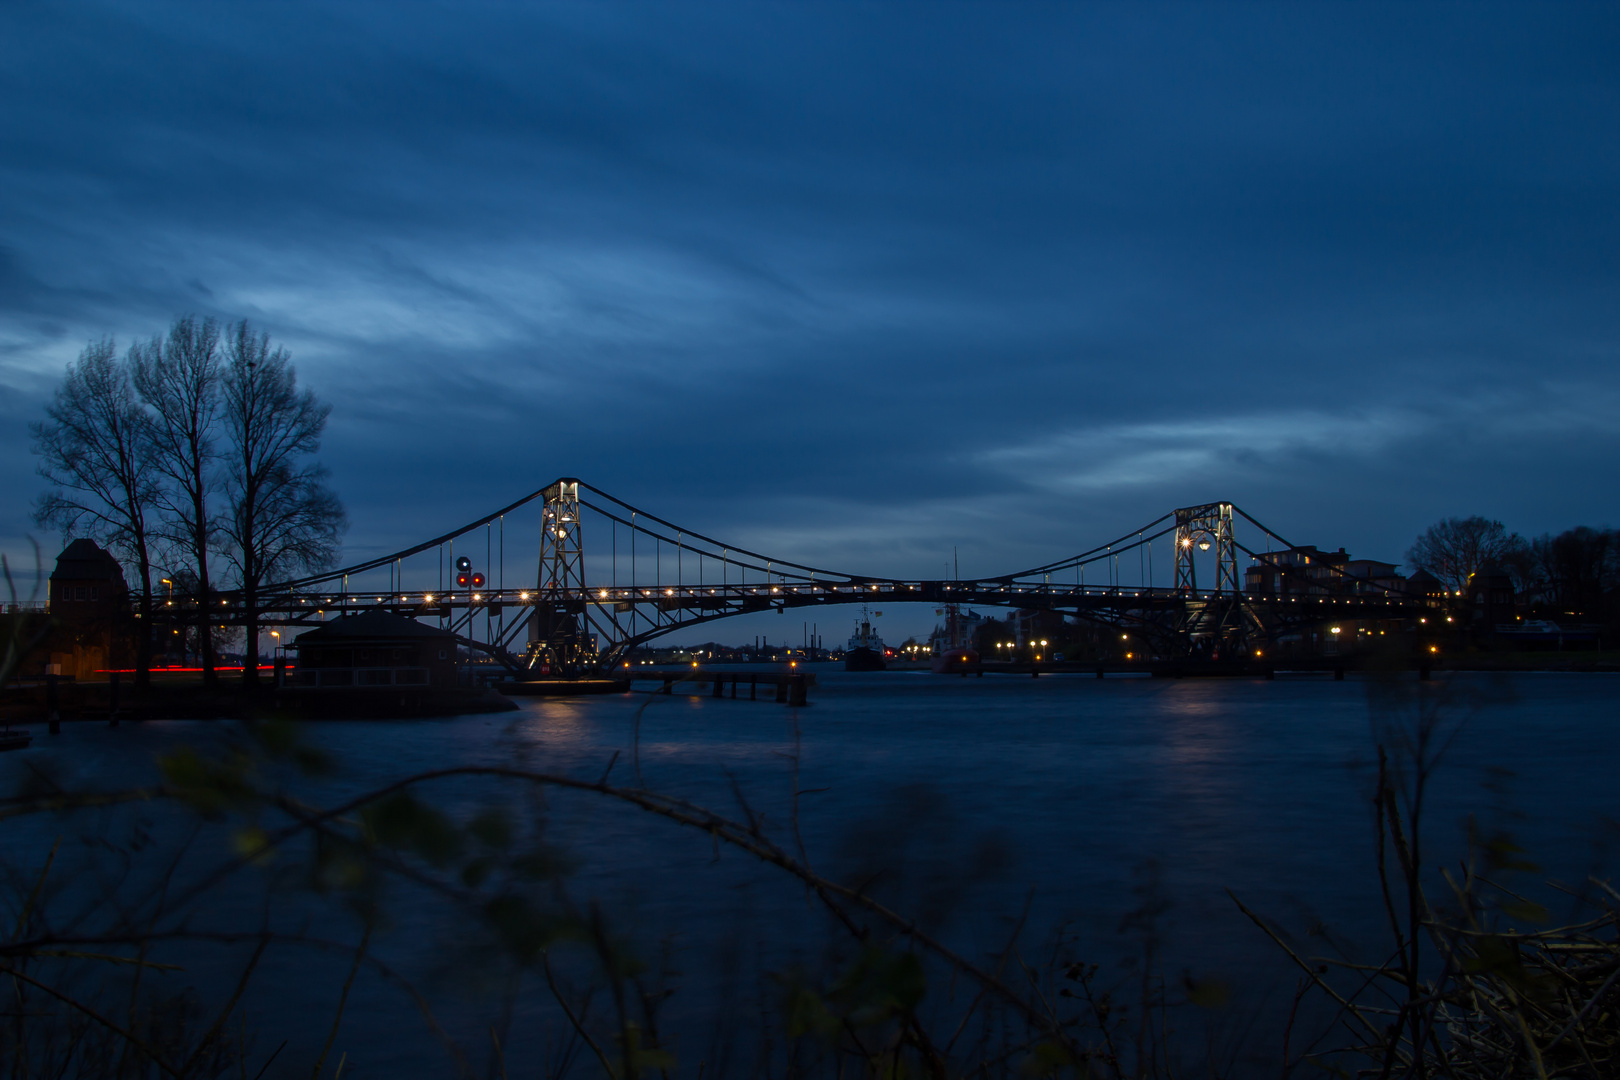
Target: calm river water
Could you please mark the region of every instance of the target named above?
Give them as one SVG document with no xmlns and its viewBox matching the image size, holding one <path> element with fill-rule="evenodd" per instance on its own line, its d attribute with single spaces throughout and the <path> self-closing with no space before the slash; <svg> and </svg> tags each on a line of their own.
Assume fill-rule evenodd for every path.
<svg viewBox="0 0 1620 1080">
<path fill-rule="evenodd" d="M 1419 703 L 1412 675 L 1386 692 L 1354 678 L 1261 681 L 990 677 L 965 679 L 906 672 L 854 674 L 825 670 L 806 709 L 695 696 L 525 699 L 520 712 L 437 721 L 309 724 L 309 738 L 336 756 L 341 772 L 305 795 L 330 800 L 417 771 L 457 764 L 516 764 L 595 780 L 618 751 L 612 775 L 741 816 L 738 793 L 778 839 L 791 842 L 790 802 L 797 745 L 803 843 L 823 873 L 871 876 L 894 904 L 930 916 L 954 945 L 980 956 L 1001 945 L 1014 918 L 1030 904 L 1024 943 L 1033 958 L 1053 926 L 1068 920 L 1077 939 L 1069 953 L 1112 965 L 1138 947 L 1120 922 L 1154 890 L 1170 904 L 1160 921 L 1166 970 L 1218 974 L 1258 1008 L 1292 991 L 1292 977 L 1222 891 L 1230 888 L 1284 924 L 1302 930 L 1321 919 L 1350 939 L 1376 944 L 1370 804 L 1375 729 L 1407 721 Z M 727 1075 L 749 1075 L 750 1064 L 726 1056 L 725 1024 L 772 994 L 764 973 L 815 956 L 826 922 L 778 872 L 713 848 L 705 836 L 587 795 L 549 798 L 549 835 L 581 860 L 570 894 L 601 900 L 609 918 L 655 963 L 665 948 L 680 971 L 665 1017 L 688 1077 L 696 1059 Z M 1422 690 L 1455 737 L 1438 776 L 1426 823 L 1433 863 L 1458 857 L 1467 813 L 1509 826 L 1548 876 L 1571 882 L 1613 866 L 1620 734 L 1620 676 L 1528 674 L 1443 676 Z M 405 890 L 393 896 L 373 951 L 421 986 L 482 1071 L 490 1023 L 502 1021 L 499 996 L 456 963 L 462 946 L 442 904 Z M 173 723 L 69 727 L 0 762 L 0 779 L 14 785 L 30 763 L 80 786 L 146 780 L 152 755 L 180 742 L 207 743 L 227 735 L 224 725 Z M 347 967 L 344 957 L 268 961 L 248 996 L 259 1055 L 292 1040 L 268 1075 L 308 1075 Z M 345 1076 L 448 1075 L 449 1061 L 406 997 L 379 977 L 361 976 L 336 1045 L 350 1054 Z M 263 918 L 353 942 L 359 924 L 342 907 L 291 894 L 266 895 L 262 879 L 245 878 L 223 889 L 200 919 L 255 928 Z M 506 1039 L 514 1060 L 542 1062 L 560 1029 L 542 987 L 521 986 Z M 88 841 L 110 818 L 23 821 L 9 829 L 4 852 L 12 864 L 37 864 L 54 836 Z M 191 974 L 203 984 L 226 979 L 241 955 L 222 947 L 187 954 Z M 494 785 L 456 783 L 431 796 L 455 810 L 491 799 Z M 205 831 L 198 845 L 224 843 Z"/>
</svg>

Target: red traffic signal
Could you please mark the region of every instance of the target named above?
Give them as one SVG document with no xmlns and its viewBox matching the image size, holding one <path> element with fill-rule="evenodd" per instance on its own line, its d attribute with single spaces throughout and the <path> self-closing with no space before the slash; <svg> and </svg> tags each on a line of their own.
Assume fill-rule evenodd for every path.
<svg viewBox="0 0 1620 1080">
<path fill-rule="evenodd" d="M 482 573 L 472 573 L 472 587 L 476 589 L 480 589 L 484 587 L 486 579 Z"/>
<path fill-rule="evenodd" d="M 456 575 L 456 586 L 459 588 L 465 588 L 469 587 L 473 575 L 465 572 L 461 572 Z"/>
</svg>

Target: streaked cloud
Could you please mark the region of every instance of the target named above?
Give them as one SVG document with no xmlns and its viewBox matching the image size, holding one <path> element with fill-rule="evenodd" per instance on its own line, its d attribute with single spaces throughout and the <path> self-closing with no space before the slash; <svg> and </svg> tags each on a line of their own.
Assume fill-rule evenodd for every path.
<svg viewBox="0 0 1620 1080">
<path fill-rule="evenodd" d="M 652 507 L 709 484 L 689 523 L 784 555 L 856 568 L 930 566 L 956 547 L 979 573 L 1041 561 L 1145 521 L 1180 501 L 1222 496 L 1286 508 L 1300 530 L 1388 553 L 1441 513 L 1486 511 L 1530 532 L 1608 515 L 1603 471 L 1620 385 L 1620 119 L 1620 15 L 1601 7 L 1277 9 L 975 8 L 760 6 L 403 8 L 237 7 L 202 20 L 184 8 L 106 5 L 89 12 L 11 5 L 0 17 L 0 444 L 0 550 L 21 551 L 35 484 L 25 433 L 64 366 L 90 338 L 149 336 L 182 312 L 255 320 L 292 351 L 303 380 L 335 404 L 326 447 L 359 550 L 387 550 L 569 472 Z"/>
</svg>

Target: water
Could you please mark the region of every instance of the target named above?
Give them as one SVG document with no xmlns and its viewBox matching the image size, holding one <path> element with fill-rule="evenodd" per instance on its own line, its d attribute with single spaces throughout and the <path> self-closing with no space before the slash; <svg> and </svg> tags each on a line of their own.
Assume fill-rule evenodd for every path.
<svg viewBox="0 0 1620 1080">
<path fill-rule="evenodd" d="M 808 709 L 695 696 L 522 699 L 520 712 L 427 722 L 309 723 L 308 737 L 342 762 L 342 772 L 302 793 L 329 802 L 410 773 L 454 765 L 508 765 L 595 780 L 612 764 L 611 781 L 679 795 L 735 818 L 762 814 L 766 831 L 791 848 L 794 768 L 802 791 L 798 828 L 813 865 L 831 876 L 867 880 L 899 909 L 924 913 L 952 946 L 977 957 L 1000 948 L 1027 904 L 1024 949 L 1037 959 L 1047 929 L 1067 919 L 1076 929 L 1072 953 L 1110 965 L 1139 946 L 1120 922 L 1154 890 L 1171 904 L 1158 926 L 1167 970 L 1220 975 L 1257 1008 L 1291 980 L 1284 964 L 1233 906 L 1225 889 L 1296 930 L 1320 920 L 1369 948 L 1379 940 L 1370 803 L 1375 728 L 1395 714 L 1371 708 L 1364 682 L 955 677 L 822 671 Z M 748 1063 L 716 1056 L 737 1011 L 769 994 L 763 972 L 820 957 L 826 921 L 778 871 L 714 846 L 707 837 L 591 794 L 549 796 L 549 834 L 581 859 L 568 891 L 577 900 L 600 898 L 609 917 L 652 960 L 668 947 L 682 973 L 664 1014 L 685 1063 L 701 1057 L 716 1071 L 747 1074 Z M 1547 875 L 1575 883 L 1605 864 L 1620 808 L 1612 782 L 1620 750 L 1620 680 L 1606 675 L 1453 675 L 1424 689 L 1447 700 L 1445 730 L 1458 730 L 1435 783 L 1426 821 L 1431 864 L 1459 858 L 1466 814 L 1510 827 Z M 407 888 L 394 892 L 373 952 L 420 985 L 447 1026 L 481 1063 L 501 1000 L 464 970 L 470 957 L 445 904 Z M 146 777 L 151 755 L 180 742 L 207 743 L 226 735 L 221 725 L 152 723 L 118 729 L 73 725 L 0 763 L 10 784 L 30 760 L 77 784 L 126 784 Z M 347 958 L 326 954 L 267 962 L 248 998 L 263 1053 L 288 1036 L 287 1075 L 306 1073 L 325 1033 Z M 405 997 L 381 978 L 360 978 L 336 1045 L 350 1053 L 349 1075 L 445 1075 L 447 1060 Z M 202 922 L 256 926 L 261 918 L 353 943 L 359 923 L 339 906 L 285 892 L 266 903 L 262 875 L 232 881 L 203 913 Z M 521 990 L 506 1041 L 515 1059 L 541 1060 L 562 1029 L 540 986 Z M 7 858 L 34 863 L 63 825 L 33 820 L 8 829 Z M 447 781 L 427 796 L 462 814 L 496 797 L 497 783 Z M 188 955 L 198 980 L 229 981 L 242 951 L 221 946 Z M 206 853 L 225 839 L 207 831 L 198 842 Z"/>
</svg>

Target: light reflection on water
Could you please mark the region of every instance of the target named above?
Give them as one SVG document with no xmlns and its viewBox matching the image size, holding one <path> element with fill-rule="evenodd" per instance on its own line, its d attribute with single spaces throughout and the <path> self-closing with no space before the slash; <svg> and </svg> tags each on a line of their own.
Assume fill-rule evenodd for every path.
<svg viewBox="0 0 1620 1080">
<path fill-rule="evenodd" d="M 1259 986 L 1281 971 L 1221 891 L 1228 886 L 1285 921 L 1321 916 L 1355 936 L 1372 938 L 1371 730 L 1366 685 L 1351 681 L 1122 680 L 1073 677 L 967 679 L 822 671 L 808 709 L 698 695 L 520 699 L 520 712 L 442 721 L 309 724 L 310 737 L 338 757 L 344 771 L 319 794 L 332 799 L 414 772 L 457 764 L 508 764 L 595 779 L 609 766 L 617 783 L 637 782 L 741 817 L 737 793 L 786 842 L 797 723 L 801 788 L 803 837 L 823 872 L 857 865 L 879 837 L 915 882 L 959 870 L 970 846 L 1001 845 L 1009 865 L 974 871 L 944 932 L 965 949 L 993 948 L 1033 888 L 1032 941 L 1059 919 L 1077 918 L 1094 957 L 1113 956 L 1122 946 L 1116 930 L 1145 862 L 1156 862 L 1171 900 L 1165 947 L 1171 966 L 1226 971 Z M 645 943 L 676 934 L 687 974 L 672 1014 L 696 1025 L 715 1008 L 726 980 L 705 968 L 730 949 L 778 963 L 820 926 L 798 890 L 732 852 L 716 856 L 707 838 L 592 797 L 557 793 L 549 798 L 552 834 L 584 858 L 574 893 L 600 896 Z M 1491 769 L 1507 765 L 1523 843 L 1552 875 L 1577 880 L 1590 870 L 1603 816 L 1617 813 L 1611 784 L 1620 744 L 1619 680 L 1600 676 L 1516 676 L 1505 684 L 1459 675 L 1452 686 L 1480 691 L 1500 703 L 1470 718 L 1438 782 L 1429 822 L 1435 862 L 1456 857 L 1460 822 L 1469 810 L 1488 809 Z M 13 784 L 25 759 L 52 760 L 70 778 L 126 783 L 143 779 L 150 754 L 178 741 L 205 741 L 218 731 L 208 725 L 153 723 L 119 728 L 76 726 L 0 763 L 0 777 Z M 358 991 L 344 1036 L 379 1073 L 438 1074 L 436 1050 L 412 1025 L 401 1032 L 398 994 L 376 986 Z M 485 1014 L 432 977 L 443 912 L 406 894 L 376 948 L 435 987 L 452 1021 L 477 1027 Z M 260 1020 L 297 1027 L 305 970 L 267 970 L 256 988 Z M 450 807 L 473 807 L 489 796 L 485 787 L 460 783 L 435 793 Z M 257 910 L 245 887 L 220 905 L 220 917 Z M 37 825 L 11 834 L 44 849 L 52 830 Z"/>
</svg>

